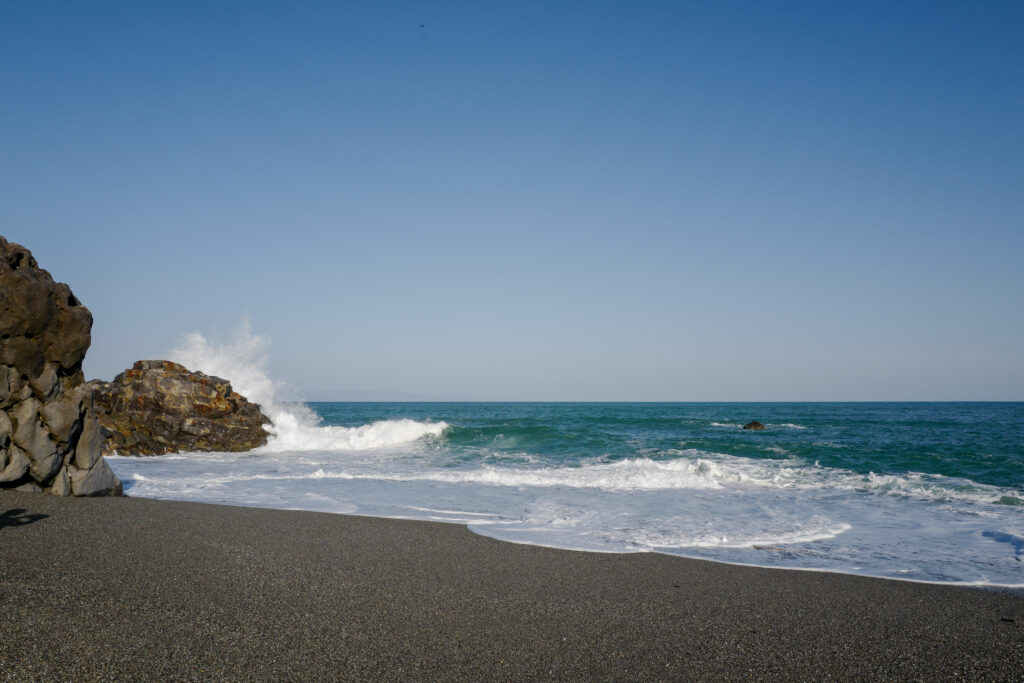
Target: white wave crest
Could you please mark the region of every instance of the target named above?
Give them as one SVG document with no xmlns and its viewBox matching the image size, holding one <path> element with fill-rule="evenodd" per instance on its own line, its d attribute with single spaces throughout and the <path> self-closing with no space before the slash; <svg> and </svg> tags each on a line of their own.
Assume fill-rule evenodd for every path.
<svg viewBox="0 0 1024 683">
<path fill-rule="evenodd" d="M 581 467 L 558 467 L 526 470 L 487 466 L 475 470 L 451 472 L 434 472 L 418 476 L 451 483 L 467 482 L 511 486 L 592 488 L 610 490 L 718 489 L 731 484 L 745 484 L 783 487 L 789 485 L 794 469 L 751 466 L 751 461 L 744 458 L 736 458 L 736 463 L 701 458 L 658 461 L 645 458 L 637 458 L 608 463 L 586 465 Z"/>
<path fill-rule="evenodd" d="M 741 472 L 724 472 L 713 462 L 702 460 L 677 460 L 660 462 L 641 458 L 579 467 L 561 467 L 538 469 L 516 469 L 488 466 L 473 470 L 457 472 L 430 472 L 425 478 L 452 483 L 467 482 L 507 486 L 593 488 L 607 490 L 644 490 L 721 488 L 726 480 L 739 481 L 745 477 Z"/>
<path fill-rule="evenodd" d="M 781 428 L 802 430 L 809 429 L 806 426 L 794 423 L 767 423 L 765 426 L 769 428 Z M 716 427 L 739 428 L 743 428 L 744 424 L 734 423 L 711 422 L 709 426 Z"/>
<path fill-rule="evenodd" d="M 330 467 L 299 475 L 294 478 L 394 481 L 430 481 L 451 484 L 480 484 L 493 486 L 581 489 L 612 491 L 710 490 L 734 487 L 749 488 L 853 491 L 918 499 L 936 502 L 959 500 L 991 504 L 1003 497 L 1023 498 L 1024 492 L 981 484 L 967 480 L 920 473 L 900 475 L 861 474 L 836 468 L 810 467 L 798 460 L 760 460 L 694 450 L 677 452 L 685 456 L 669 460 L 627 459 L 609 463 L 592 463 L 577 467 L 554 467 L 527 469 L 488 465 L 466 470 L 421 469 L 398 471 L 367 471 Z"/>
<path fill-rule="evenodd" d="M 288 414 L 281 416 L 282 423 L 277 430 L 277 437 L 264 449 L 272 451 L 319 451 L 376 449 L 416 441 L 427 436 L 440 436 L 448 426 L 445 422 L 420 422 L 409 419 L 380 421 L 356 427 L 328 426 L 308 427 L 297 422 L 289 424 L 294 416 Z"/>
<path fill-rule="evenodd" d="M 445 422 L 419 422 L 407 419 L 380 421 L 356 427 L 321 426 L 321 418 L 301 402 L 284 402 L 278 398 L 285 388 L 282 384 L 271 379 L 267 371 L 267 339 L 251 332 L 248 321 L 245 321 L 233 339 L 225 344 L 211 343 L 198 331 L 187 335 L 181 344 L 169 353 L 169 358 L 191 370 L 229 380 L 234 390 L 259 405 L 272 424 L 267 427 L 270 437 L 267 445 L 261 448 L 260 452 L 362 450 L 388 447 L 415 441 L 427 436 L 440 436 L 448 426 Z"/>
</svg>

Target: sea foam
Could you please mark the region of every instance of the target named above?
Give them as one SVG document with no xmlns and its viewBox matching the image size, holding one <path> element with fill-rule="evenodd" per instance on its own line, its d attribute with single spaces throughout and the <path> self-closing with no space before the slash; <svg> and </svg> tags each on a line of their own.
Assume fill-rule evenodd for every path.
<svg viewBox="0 0 1024 683">
<path fill-rule="evenodd" d="M 483 464 L 468 468 L 426 467 L 418 460 L 404 463 L 388 457 L 386 453 L 375 453 L 373 463 L 347 458 L 339 460 L 328 455 L 315 461 L 321 466 L 313 470 L 273 476 L 285 479 L 328 479 L 392 481 L 415 481 L 512 487 L 590 489 L 606 491 L 684 491 L 754 488 L 786 490 L 845 491 L 934 502 L 965 502 L 1003 505 L 1003 499 L 1021 499 L 1024 491 L 985 485 L 967 480 L 922 473 L 908 473 L 902 476 L 857 473 L 836 468 L 808 467 L 797 460 L 777 461 L 753 459 L 692 450 L 665 452 L 671 459 L 630 458 L 610 463 L 592 462 L 573 467 L 520 467 Z M 388 431 L 397 428 L 402 421 L 388 421 L 346 431 L 355 432 L 382 424 Z M 410 435 L 421 433 L 425 424 L 409 420 Z M 351 450 L 382 448 L 368 438 L 365 445 Z M 415 439 L 394 439 L 401 444 Z M 337 444 L 339 439 L 329 438 L 330 444 Z M 436 428 L 434 436 L 443 432 Z"/>
<path fill-rule="evenodd" d="M 268 358 L 266 338 L 252 333 L 247 320 L 232 340 L 223 344 L 210 343 L 203 334 L 196 332 L 187 335 L 182 342 L 169 353 L 170 359 L 192 370 L 230 380 L 234 390 L 259 405 L 272 424 L 267 427 L 271 437 L 260 452 L 359 450 L 382 448 L 412 442 L 427 436 L 440 436 L 448 426 L 445 422 L 419 422 L 407 419 L 381 421 L 354 427 L 321 425 L 322 419 L 305 404 L 295 401 L 283 401 L 279 398 L 286 388 L 283 384 L 271 379 L 266 369 Z"/>
<path fill-rule="evenodd" d="M 624 407 L 451 404 L 438 408 L 410 404 L 325 406 L 326 424 L 307 406 L 279 399 L 287 390 L 266 375 L 266 341 L 245 331 L 227 345 L 210 344 L 202 335 L 191 334 L 171 357 L 187 367 L 230 379 L 237 390 L 261 404 L 274 423 L 269 444 L 251 453 L 193 453 L 150 458 L 113 457 L 110 464 L 133 496 L 433 520 L 466 524 L 472 531 L 508 541 L 603 552 L 655 551 L 741 563 L 981 585 L 1020 586 L 1024 554 L 1024 491 L 1014 480 L 1002 487 L 955 476 L 895 469 L 887 472 L 856 471 L 834 463 L 856 463 L 857 436 L 842 436 L 801 415 L 779 415 L 757 436 L 740 432 L 740 418 L 715 414 L 657 434 L 650 425 L 680 424 L 676 413 L 694 409 L 670 406 L 636 406 L 636 427 L 618 442 Z M 596 419 L 581 423 L 579 412 L 594 411 Z M 425 417 L 439 412 L 452 426 Z M 787 457 L 747 457 L 765 451 Z M 835 466 L 820 465 L 827 455 Z M 686 447 L 692 439 L 704 447 Z"/>
</svg>

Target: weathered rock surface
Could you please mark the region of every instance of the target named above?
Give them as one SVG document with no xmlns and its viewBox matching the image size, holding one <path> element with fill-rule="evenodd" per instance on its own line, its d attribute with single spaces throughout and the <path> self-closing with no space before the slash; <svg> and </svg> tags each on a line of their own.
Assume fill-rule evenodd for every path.
<svg viewBox="0 0 1024 683">
<path fill-rule="evenodd" d="M 264 426 L 270 422 L 260 411 L 260 407 L 234 391 L 227 380 L 188 370 L 179 364 L 160 360 L 144 360 L 118 375 L 112 382 L 92 381 L 97 412 L 106 433 L 105 453 L 116 452 L 127 455 L 158 455 L 181 451 L 247 451 L 265 444 L 268 436 Z"/>
<path fill-rule="evenodd" d="M 757 421 L 753 421 L 743 426 L 743 429 L 750 430 L 764 430 L 766 426 Z"/>
<path fill-rule="evenodd" d="M 122 485 L 101 456 L 101 443 L 92 436 L 100 429 L 93 407 L 91 387 L 83 381 L 82 362 L 91 341 L 92 314 L 75 298 L 67 284 L 55 283 L 48 272 L 40 268 L 28 249 L 0 237 L 0 487 L 47 492 L 63 496 L 121 495 Z"/>
</svg>

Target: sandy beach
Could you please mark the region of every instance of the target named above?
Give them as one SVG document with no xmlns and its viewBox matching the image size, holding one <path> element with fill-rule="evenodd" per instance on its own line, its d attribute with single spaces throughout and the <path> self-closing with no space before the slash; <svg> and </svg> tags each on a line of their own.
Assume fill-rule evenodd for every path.
<svg viewBox="0 0 1024 683">
<path fill-rule="evenodd" d="M 0 491 L 0 680 L 587 680 L 780 679 L 1024 680 L 1024 598 L 1014 593 L 874 579 L 836 574 L 750 568 L 651 554 L 592 554 L 505 543 L 478 536 L 458 525 L 138 499 L 70 499 Z"/>
</svg>

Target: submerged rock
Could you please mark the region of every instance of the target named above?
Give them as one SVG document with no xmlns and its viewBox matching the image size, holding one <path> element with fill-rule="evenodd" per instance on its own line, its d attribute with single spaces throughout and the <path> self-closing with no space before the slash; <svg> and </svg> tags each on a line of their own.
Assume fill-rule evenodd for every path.
<svg viewBox="0 0 1024 683">
<path fill-rule="evenodd" d="M 260 412 L 260 407 L 234 391 L 227 380 L 188 370 L 179 364 L 163 360 L 137 361 L 132 368 L 121 373 L 111 382 L 93 381 L 95 403 L 105 434 L 104 453 L 116 452 L 127 455 L 159 455 L 182 451 L 247 451 L 266 444 L 268 436 L 264 426 L 271 422 Z"/>
<path fill-rule="evenodd" d="M 91 341 L 92 315 L 63 283 L 55 283 L 47 271 L 40 268 L 28 249 L 0 237 L 0 487 L 46 492 L 63 496 L 121 495 L 122 485 L 101 456 L 101 442 L 90 436 L 99 430 L 90 386 L 84 382 L 81 365 Z"/>
<path fill-rule="evenodd" d="M 750 430 L 764 430 L 766 426 L 757 421 L 753 421 L 743 426 L 743 429 Z"/>
</svg>

